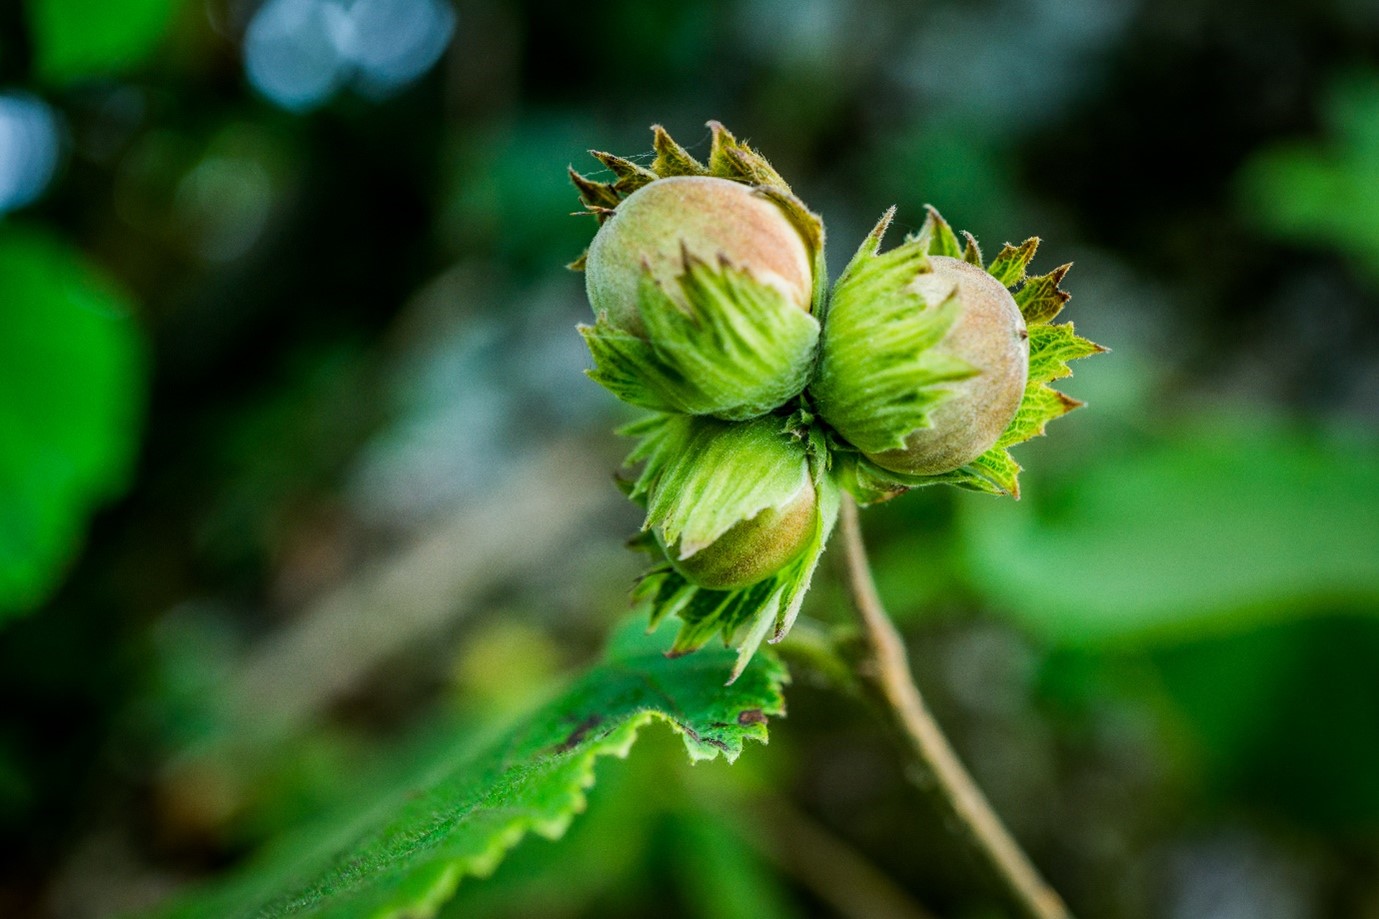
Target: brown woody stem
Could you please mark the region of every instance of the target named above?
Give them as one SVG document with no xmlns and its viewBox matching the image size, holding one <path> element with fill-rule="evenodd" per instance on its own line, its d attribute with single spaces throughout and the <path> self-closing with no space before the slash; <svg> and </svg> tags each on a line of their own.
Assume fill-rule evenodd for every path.
<svg viewBox="0 0 1379 919">
<path fill-rule="evenodd" d="M 846 556 L 846 569 L 853 606 L 861 624 L 866 653 L 858 670 L 864 686 L 897 730 L 912 761 L 914 783 L 935 798 L 945 817 L 958 827 L 968 845 L 999 880 L 1009 901 L 1028 919 L 1072 919 L 1060 896 L 1046 883 L 998 817 L 961 762 L 922 699 L 909 666 L 903 641 L 880 602 L 862 538 L 857 507 L 851 496 L 844 496 L 841 511 L 841 530 Z"/>
</svg>

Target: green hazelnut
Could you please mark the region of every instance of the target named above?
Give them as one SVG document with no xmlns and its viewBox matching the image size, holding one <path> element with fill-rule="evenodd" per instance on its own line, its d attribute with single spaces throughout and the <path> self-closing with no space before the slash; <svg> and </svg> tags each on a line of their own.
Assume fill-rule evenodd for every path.
<svg viewBox="0 0 1379 919">
<path fill-rule="evenodd" d="M 805 549 L 814 532 L 817 500 L 813 483 L 807 483 L 794 498 L 782 507 L 764 509 L 751 518 L 738 521 L 717 540 L 682 558 L 679 543 L 666 548 L 666 553 L 675 569 L 698 586 L 714 590 L 730 590 L 749 586 L 776 572 L 798 556 Z"/>
<path fill-rule="evenodd" d="M 996 279 L 981 268 L 950 256 L 929 256 L 931 271 L 919 275 L 910 286 L 930 304 L 940 303 L 956 287 L 960 305 L 954 323 L 935 348 L 970 365 L 978 372 L 965 379 L 947 384 L 948 393 L 929 414 L 930 425 L 907 434 L 904 448 L 866 454 L 875 464 L 890 471 L 915 475 L 935 475 L 952 471 L 976 459 L 996 444 L 1014 417 L 1022 401 L 1028 376 L 1029 346 L 1025 321 L 1011 293 Z"/>
<path fill-rule="evenodd" d="M 589 247 L 585 268 L 588 297 L 596 314 L 606 314 L 612 326 L 644 339 L 647 329 L 639 308 L 639 288 L 644 270 L 649 269 L 653 278 L 667 288 L 685 271 L 687 257 L 714 264 L 721 261 L 750 273 L 757 281 L 779 290 L 793 304 L 808 313 L 811 309 L 814 282 L 810 249 L 800 231 L 778 204 L 742 182 L 707 176 L 676 176 L 650 182 L 628 196 L 602 224 Z"/>
</svg>

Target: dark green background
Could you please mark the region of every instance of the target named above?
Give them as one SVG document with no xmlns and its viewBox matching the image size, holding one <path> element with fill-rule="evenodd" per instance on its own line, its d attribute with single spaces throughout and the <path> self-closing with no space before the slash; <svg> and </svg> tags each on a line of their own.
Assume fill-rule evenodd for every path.
<svg viewBox="0 0 1379 919">
<path fill-rule="evenodd" d="M 0 93 L 28 92 L 50 104 L 62 126 L 60 165 L 38 201 L 0 216 L 0 916 L 81 917 L 136 911 L 230 866 L 273 834 L 326 805 L 443 716 L 486 722 L 521 708 L 587 660 L 621 610 L 638 562 L 620 543 L 639 523 L 608 477 L 625 447 L 610 432 L 628 414 L 586 378 L 576 323 L 588 318 L 580 278 L 563 270 L 592 235 L 564 170 L 597 168 L 586 149 L 647 155 L 653 121 L 702 154 L 713 117 L 762 150 L 826 222 L 834 271 L 887 205 L 913 230 L 929 202 L 994 252 L 1003 241 L 1043 236 L 1036 271 L 1072 260 L 1070 320 L 1114 353 L 1082 363 L 1067 390 L 1091 404 L 1015 454 L 1027 466 L 1021 503 L 930 490 L 867 513 L 882 589 L 907 632 L 921 685 L 996 806 L 1079 915 L 1125 917 L 1379 917 L 1379 20 L 1365 2 L 679 2 L 457 2 L 452 41 L 418 81 L 382 97 L 350 83 L 309 111 L 285 111 L 248 84 L 241 43 L 257 4 L 235 0 L 27 0 L 0 6 Z M 906 786 L 877 723 L 801 679 L 767 749 L 690 770 L 667 744 L 604 767 L 591 809 L 561 845 L 528 841 L 491 880 L 465 884 L 450 916 L 831 916 L 821 884 L 868 903 L 866 884 L 780 855 L 812 851 L 796 820 L 885 875 L 937 916 L 995 916 L 987 885 Z M 826 569 L 806 615 L 838 621 L 843 594 Z"/>
</svg>

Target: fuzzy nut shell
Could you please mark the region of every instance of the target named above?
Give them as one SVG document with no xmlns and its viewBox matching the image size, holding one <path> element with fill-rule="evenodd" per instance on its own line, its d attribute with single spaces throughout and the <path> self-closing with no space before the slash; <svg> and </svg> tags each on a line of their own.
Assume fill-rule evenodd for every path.
<svg viewBox="0 0 1379 919">
<path fill-rule="evenodd" d="M 931 426 L 908 434 L 905 448 L 867 455 L 878 466 L 896 472 L 918 475 L 935 475 L 951 471 L 971 462 L 994 446 L 1015 416 L 1024 394 L 1028 373 L 1028 334 L 1023 316 L 1008 289 L 984 270 L 953 257 L 929 256 L 932 272 L 920 276 L 914 283 L 926 292 L 941 288 L 945 292 L 956 284 L 961 305 L 957 320 L 937 347 L 977 368 L 978 374 L 949 386 L 951 395 L 938 403 L 931 414 Z"/>
<path fill-rule="evenodd" d="M 778 571 L 802 552 L 813 534 L 815 520 L 816 496 L 813 484 L 809 482 L 796 497 L 782 508 L 767 508 L 751 518 L 740 521 L 712 543 L 686 558 L 679 558 L 678 544 L 668 548 L 667 555 L 677 570 L 696 585 L 715 590 L 731 590 L 751 585 Z"/>
<path fill-rule="evenodd" d="M 596 315 L 606 311 L 613 326 L 644 338 L 646 330 L 638 309 L 638 289 L 645 265 L 657 281 L 666 286 L 684 271 L 684 253 L 708 262 L 724 259 L 785 294 L 788 300 L 807 312 L 811 309 L 813 290 L 812 259 L 804 238 L 781 208 L 746 184 L 715 177 L 683 176 L 654 180 L 624 199 L 599 229 L 589 248 L 585 265 L 587 294 Z"/>
</svg>

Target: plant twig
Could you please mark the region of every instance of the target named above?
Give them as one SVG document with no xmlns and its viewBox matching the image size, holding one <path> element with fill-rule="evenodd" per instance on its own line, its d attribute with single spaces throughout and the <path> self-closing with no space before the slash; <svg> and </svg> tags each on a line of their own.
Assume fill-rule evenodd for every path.
<svg viewBox="0 0 1379 919">
<path fill-rule="evenodd" d="M 966 841 L 1000 881 L 1009 900 L 1029 919 L 1072 919 L 1060 896 L 1045 882 L 998 817 L 959 759 L 925 704 L 914 681 L 901 638 L 882 605 L 870 569 L 860 527 L 857 506 L 850 496 L 844 496 L 841 511 L 841 531 L 846 557 L 846 569 L 853 604 L 862 627 L 866 656 L 861 674 L 863 682 L 898 730 L 918 770 L 917 785 L 934 794 L 941 808 L 966 837 Z"/>
<path fill-rule="evenodd" d="M 756 819 L 743 826 L 747 840 L 758 852 L 833 909 L 842 919 L 934 919 L 933 915 L 913 900 L 905 890 L 847 843 L 834 835 L 808 815 L 781 799 L 763 797 L 749 811 Z"/>
</svg>

